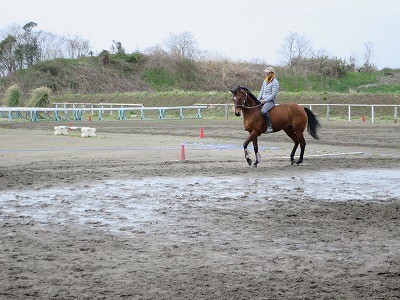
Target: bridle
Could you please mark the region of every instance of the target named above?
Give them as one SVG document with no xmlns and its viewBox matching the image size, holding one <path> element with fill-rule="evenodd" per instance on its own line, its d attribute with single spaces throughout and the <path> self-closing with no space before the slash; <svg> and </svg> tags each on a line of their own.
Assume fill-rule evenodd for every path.
<svg viewBox="0 0 400 300">
<path fill-rule="evenodd" d="M 247 109 L 251 109 L 259 107 L 263 105 L 262 103 L 261 105 L 261 103 L 254 106 L 246 106 L 245 104 L 247 100 L 248 96 L 248 94 L 246 90 L 245 98 L 243 102 L 243 104 L 239 105 L 234 105 L 235 107 L 239 107 Z M 236 101 L 236 96 L 234 96 L 234 100 Z"/>
</svg>

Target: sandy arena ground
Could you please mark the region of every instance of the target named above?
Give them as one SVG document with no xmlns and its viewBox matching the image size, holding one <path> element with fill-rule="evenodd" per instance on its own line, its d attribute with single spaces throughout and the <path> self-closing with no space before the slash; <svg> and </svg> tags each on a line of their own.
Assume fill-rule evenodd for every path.
<svg viewBox="0 0 400 300">
<path fill-rule="evenodd" d="M 291 167 L 288 158 L 293 144 L 283 132 L 263 136 L 260 141 L 262 161 L 257 168 L 248 167 L 240 147 L 246 136 L 240 119 L 216 120 L 115 121 L 73 124 L 96 127 L 98 136 L 94 138 L 81 138 L 76 131 L 67 136 L 53 136 L 53 127 L 59 123 L 39 123 L 0 122 L 0 299 L 400 299 L 400 124 L 324 122 L 318 142 L 306 134 L 307 145 L 304 164 Z M 185 147 L 186 161 L 178 161 L 182 143 Z M 205 138 L 199 138 L 199 128 L 204 127 Z"/>
</svg>

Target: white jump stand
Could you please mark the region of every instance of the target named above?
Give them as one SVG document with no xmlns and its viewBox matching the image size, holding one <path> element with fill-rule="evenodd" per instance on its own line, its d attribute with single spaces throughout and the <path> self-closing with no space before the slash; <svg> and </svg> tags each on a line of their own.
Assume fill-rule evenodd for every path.
<svg viewBox="0 0 400 300">
<path fill-rule="evenodd" d="M 81 137 L 96 137 L 96 128 L 84 127 L 82 127 L 81 130 Z"/>
<path fill-rule="evenodd" d="M 96 137 L 96 128 L 86 127 L 79 127 L 59 126 L 55 126 L 54 129 L 55 130 L 54 135 L 68 135 L 69 133 L 69 131 L 76 130 L 80 130 L 81 132 L 81 137 Z"/>
</svg>

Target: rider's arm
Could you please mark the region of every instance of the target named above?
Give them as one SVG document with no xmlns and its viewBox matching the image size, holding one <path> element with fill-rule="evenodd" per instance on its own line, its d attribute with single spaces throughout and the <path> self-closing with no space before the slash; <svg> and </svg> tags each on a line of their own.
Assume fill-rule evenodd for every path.
<svg viewBox="0 0 400 300">
<path fill-rule="evenodd" d="M 265 80 L 264 80 L 260 91 L 259 94 L 259 95 L 257 99 L 260 100 L 262 99 L 265 93 L 266 89 L 266 85 L 267 85 Z"/>
</svg>

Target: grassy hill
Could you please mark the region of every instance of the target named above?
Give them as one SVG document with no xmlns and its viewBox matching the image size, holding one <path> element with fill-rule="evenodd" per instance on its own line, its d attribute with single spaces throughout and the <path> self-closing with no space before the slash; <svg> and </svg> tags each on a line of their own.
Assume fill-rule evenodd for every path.
<svg viewBox="0 0 400 300">
<path fill-rule="evenodd" d="M 111 102 L 142 103 L 148 106 L 173 105 L 189 105 L 195 103 L 225 103 L 230 100 L 229 89 L 239 84 L 246 86 L 257 94 L 262 82 L 264 65 L 246 62 L 218 61 L 194 61 L 186 59 L 179 59 L 167 56 L 145 55 L 137 53 L 126 55 L 116 55 L 80 58 L 81 59 L 60 59 L 38 63 L 29 68 L 0 79 L 0 94 L 4 94 L 9 85 L 17 84 L 22 91 L 24 98 L 28 98 L 32 90 L 41 86 L 49 87 L 52 91 L 52 102 Z M 343 102 L 362 103 L 379 103 L 396 104 L 400 103 L 400 70 L 387 69 L 368 73 L 347 71 L 342 77 L 330 76 L 310 71 L 295 71 L 282 67 L 275 67 L 281 86 L 280 102 L 292 101 L 306 103 L 339 103 Z"/>
</svg>

